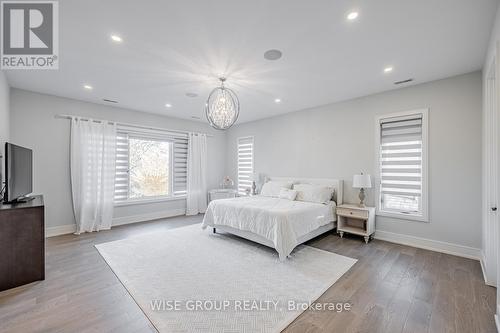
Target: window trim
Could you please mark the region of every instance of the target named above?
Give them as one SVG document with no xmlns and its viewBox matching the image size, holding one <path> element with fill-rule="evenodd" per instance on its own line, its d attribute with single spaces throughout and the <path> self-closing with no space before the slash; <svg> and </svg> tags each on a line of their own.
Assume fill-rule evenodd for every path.
<svg viewBox="0 0 500 333">
<path fill-rule="evenodd" d="M 180 200 L 186 200 L 188 194 L 176 195 L 174 193 L 174 173 L 175 147 L 175 138 L 169 135 L 164 135 L 156 133 L 150 130 L 132 131 L 123 130 L 127 133 L 127 140 L 129 156 L 130 159 L 130 146 L 129 139 L 132 138 L 168 142 L 170 146 L 169 167 L 169 195 L 161 196 L 151 196 L 139 198 L 127 198 L 126 200 L 114 201 L 113 205 L 115 207 L 156 203 Z M 130 186 L 130 176 L 127 184 Z"/>
<path fill-rule="evenodd" d="M 429 211 L 428 162 L 428 153 L 429 109 L 427 108 L 385 114 L 381 114 L 375 117 L 375 171 L 376 169 L 375 178 L 376 212 L 376 216 L 381 216 L 399 219 L 429 223 Z M 391 211 L 385 211 L 381 209 L 381 198 L 380 189 L 381 185 L 380 154 L 381 135 L 380 120 L 389 118 L 409 116 L 422 113 L 422 193 L 421 197 L 422 215 L 411 214 L 407 213 Z"/>
</svg>

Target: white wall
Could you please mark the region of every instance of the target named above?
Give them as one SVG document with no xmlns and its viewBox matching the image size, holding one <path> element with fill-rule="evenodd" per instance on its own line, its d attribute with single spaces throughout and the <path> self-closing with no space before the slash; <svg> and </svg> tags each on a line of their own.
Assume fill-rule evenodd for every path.
<svg viewBox="0 0 500 333">
<path fill-rule="evenodd" d="M 356 202 L 358 192 L 351 188 L 352 175 L 361 172 L 375 174 L 375 115 L 429 107 L 429 167 L 430 223 L 377 217 L 377 230 L 461 245 L 478 249 L 481 245 L 481 108 L 482 84 L 480 71 L 460 76 L 306 110 L 235 126 L 227 134 L 227 156 L 226 173 L 236 178 L 236 140 L 242 136 L 254 136 L 256 172 L 274 176 L 321 178 L 340 178 L 345 180 L 345 201 Z M 374 192 L 369 190 L 367 204 L 374 205 Z M 280 107 L 287 107 L 285 101 Z"/>
<path fill-rule="evenodd" d="M 209 166 L 208 164 L 209 187 L 217 187 L 224 175 L 225 147 L 225 133 L 214 130 L 204 123 L 178 119 L 113 107 L 89 103 L 16 89 L 11 89 L 11 142 L 31 148 L 34 152 L 34 193 L 42 193 L 45 199 L 46 207 L 46 228 L 51 228 L 68 225 L 74 225 L 71 194 L 69 149 L 70 145 L 70 120 L 54 118 L 58 114 L 68 114 L 172 129 L 202 132 L 214 135 L 208 139 Z M 172 212 L 177 212 L 185 210 L 185 200 L 167 202 L 115 207 L 115 224 L 134 220 L 134 216 L 146 214 L 150 216 L 162 216 Z M 63 228 L 62 231 L 71 230 Z"/>
<path fill-rule="evenodd" d="M 6 79 L 4 72 L 0 70 L 0 156 L 3 156 L 4 145 L 7 140 L 8 142 L 10 135 L 9 126 L 10 106 L 9 99 L 10 101 L 9 90 L 9 86 Z M 3 175 L 2 169 L 4 164 L 2 158 L 0 166 L 0 175 Z M 2 187 L 1 183 L 2 179 L 0 179 L 0 187 Z"/>
</svg>

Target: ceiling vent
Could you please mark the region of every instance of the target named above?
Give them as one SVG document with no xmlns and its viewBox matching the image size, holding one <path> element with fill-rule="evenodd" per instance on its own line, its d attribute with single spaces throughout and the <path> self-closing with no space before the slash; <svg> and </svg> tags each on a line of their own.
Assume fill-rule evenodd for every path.
<svg viewBox="0 0 500 333">
<path fill-rule="evenodd" d="M 114 100 L 107 99 L 103 99 L 103 101 L 111 103 L 118 103 L 118 101 Z"/>
<path fill-rule="evenodd" d="M 398 85 L 412 82 L 413 81 L 415 80 L 412 78 L 409 79 L 403 80 L 395 82 L 393 83 L 396 85 Z"/>
</svg>

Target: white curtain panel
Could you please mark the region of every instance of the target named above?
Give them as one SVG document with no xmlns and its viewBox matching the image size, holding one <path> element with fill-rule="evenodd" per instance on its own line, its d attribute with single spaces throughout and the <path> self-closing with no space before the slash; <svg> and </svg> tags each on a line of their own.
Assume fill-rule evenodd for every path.
<svg viewBox="0 0 500 333">
<path fill-rule="evenodd" d="M 187 167 L 188 171 L 187 176 L 187 202 L 186 215 L 194 215 L 205 212 L 207 208 L 207 138 L 205 134 L 189 133 Z"/>
<path fill-rule="evenodd" d="M 71 119 L 71 173 L 72 191 L 74 212 L 77 226 L 75 234 L 110 229 L 112 221 L 115 180 L 116 136 L 116 124 L 111 124 L 107 122 L 97 122 L 76 117 Z"/>
</svg>

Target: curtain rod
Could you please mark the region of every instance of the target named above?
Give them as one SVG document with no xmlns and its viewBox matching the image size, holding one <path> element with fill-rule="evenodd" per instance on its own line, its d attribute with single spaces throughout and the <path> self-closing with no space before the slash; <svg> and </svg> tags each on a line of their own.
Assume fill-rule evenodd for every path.
<svg viewBox="0 0 500 333">
<path fill-rule="evenodd" d="M 119 122 L 101 119 L 97 119 L 91 118 L 94 122 L 104 122 L 115 123 L 118 125 L 130 127 L 153 130 L 172 132 L 181 133 L 186 134 L 191 132 L 189 131 L 175 130 L 149 126 L 140 125 L 128 123 Z M 89 120 L 89 118 L 70 115 L 64 114 L 55 115 L 55 118 L 62 119 L 71 119 L 75 117 L 78 117 L 84 120 Z M 205 135 L 208 137 L 214 137 L 214 135 L 208 134 Z M 199 132 L 192 132 L 194 133 L 198 133 Z M 204 133 L 199 133 L 201 134 L 206 134 Z"/>
</svg>

